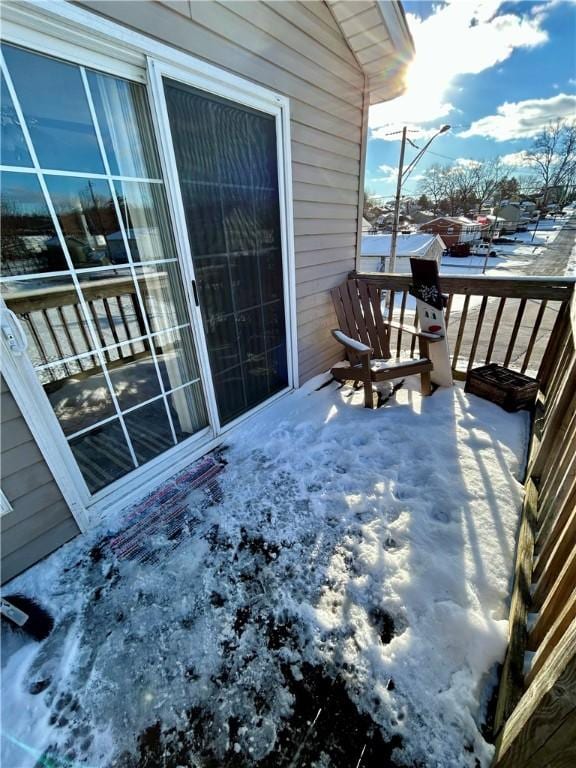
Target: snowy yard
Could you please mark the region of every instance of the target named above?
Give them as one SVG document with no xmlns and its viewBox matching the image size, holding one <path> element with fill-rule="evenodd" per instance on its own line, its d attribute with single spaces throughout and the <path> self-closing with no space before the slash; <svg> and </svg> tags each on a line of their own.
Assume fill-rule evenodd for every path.
<svg viewBox="0 0 576 768">
<path fill-rule="evenodd" d="M 522 492 L 520 482 L 528 436 L 528 415 L 508 413 L 455 387 L 421 399 L 415 377 L 377 412 L 362 408 L 363 394 L 331 385 L 314 392 L 310 386 L 275 403 L 235 433 L 224 455 L 228 463 L 221 477 L 223 500 L 206 508 L 200 489 L 189 496 L 189 522 L 178 548 L 161 536 L 152 542 L 160 562 L 147 564 L 115 559 L 103 540 L 107 527 L 80 537 L 8 585 L 6 591 L 36 596 L 56 617 L 56 627 L 44 643 L 25 642 L 4 628 L 2 765 L 6 768 L 85 765 L 100 768 L 243 766 L 341 768 L 404 766 L 459 768 L 489 765 L 492 749 L 481 735 L 486 706 L 506 644 L 508 599 Z"/>
</svg>

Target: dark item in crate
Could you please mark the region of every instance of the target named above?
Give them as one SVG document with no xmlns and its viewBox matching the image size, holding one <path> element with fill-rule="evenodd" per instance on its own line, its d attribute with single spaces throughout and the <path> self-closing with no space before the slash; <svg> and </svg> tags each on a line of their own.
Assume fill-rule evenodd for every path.
<svg viewBox="0 0 576 768">
<path fill-rule="evenodd" d="M 469 371 L 466 379 L 465 392 L 477 395 L 499 405 L 509 412 L 514 412 L 524 409 L 532 409 L 539 389 L 538 381 L 525 375 L 493 363 Z"/>
</svg>

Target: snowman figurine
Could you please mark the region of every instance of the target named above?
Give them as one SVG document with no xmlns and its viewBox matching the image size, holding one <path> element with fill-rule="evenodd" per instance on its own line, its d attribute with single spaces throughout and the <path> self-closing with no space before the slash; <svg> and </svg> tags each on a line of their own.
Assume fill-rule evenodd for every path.
<svg viewBox="0 0 576 768">
<path fill-rule="evenodd" d="M 441 292 L 437 264 L 434 260 L 414 258 L 410 258 L 413 282 L 410 287 L 410 293 L 415 297 L 420 328 L 422 331 L 441 335 L 443 339 L 429 343 L 429 357 L 434 366 L 431 374 L 431 381 L 440 386 L 451 387 L 453 382 L 450 358 L 444 314 L 444 298 Z"/>
</svg>

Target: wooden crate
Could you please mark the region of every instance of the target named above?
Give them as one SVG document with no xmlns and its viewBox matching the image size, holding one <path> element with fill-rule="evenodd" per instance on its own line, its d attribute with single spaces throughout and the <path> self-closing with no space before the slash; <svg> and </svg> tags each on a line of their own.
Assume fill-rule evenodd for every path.
<svg viewBox="0 0 576 768">
<path fill-rule="evenodd" d="M 539 385 L 538 381 L 525 375 L 493 363 L 469 371 L 466 380 L 465 391 L 491 401 L 501 406 L 510 413 L 523 409 L 529 409 L 533 407 L 538 391 Z"/>
</svg>

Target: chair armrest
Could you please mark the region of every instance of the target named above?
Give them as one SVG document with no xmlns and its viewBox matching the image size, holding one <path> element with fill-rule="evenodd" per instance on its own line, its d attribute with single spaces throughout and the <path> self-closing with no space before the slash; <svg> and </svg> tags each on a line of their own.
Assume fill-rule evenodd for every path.
<svg viewBox="0 0 576 768">
<path fill-rule="evenodd" d="M 339 343 L 358 356 L 363 357 L 365 356 L 370 357 L 373 353 L 373 349 L 363 343 L 349 337 L 337 328 L 331 331 L 333 336 Z"/>
<path fill-rule="evenodd" d="M 384 325 L 406 332 L 425 340 L 429 342 L 434 342 L 442 340 L 444 338 L 443 334 L 427 332 L 413 327 L 405 326 L 394 321 L 384 321 Z"/>
</svg>

